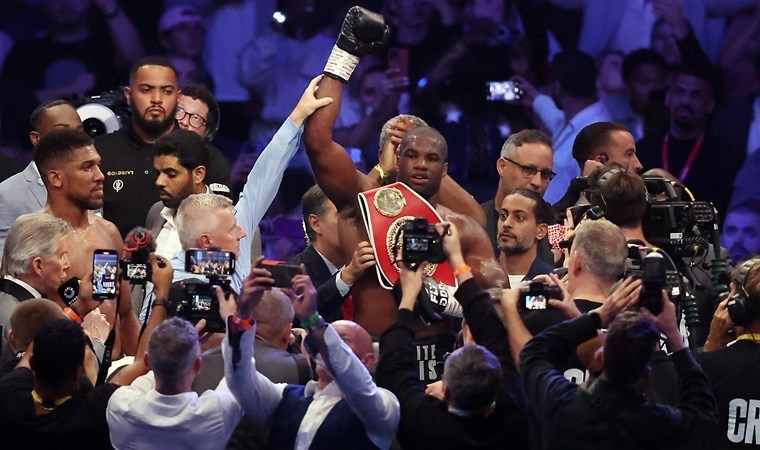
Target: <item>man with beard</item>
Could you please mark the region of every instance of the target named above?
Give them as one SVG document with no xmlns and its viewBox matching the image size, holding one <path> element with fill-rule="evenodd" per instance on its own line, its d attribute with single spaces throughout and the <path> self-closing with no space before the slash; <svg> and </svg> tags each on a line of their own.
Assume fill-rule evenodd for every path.
<svg viewBox="0 0 760 450">
<path fill-rule="evenodd" d="M 115 249 L 119 251 L 124 245 L 115 225 L 92 211 L 103 206 L 104 189 L 103 184 L 104 177 L 100 167 L 101 159 L 90 137 L 82 131 L 64 129 L 51 132 L 40 141 L 35 149 L 34 159 L 47 190 L 47 203 L 43 211 L 68 223 L 72 231 L 65 236 L 70 264 L 67 274 L 83 280 L 79 289 L 79 298 L 87 302 L 92 301 L 93 254 L 95 249 Z M 134 354 L 137 344 L 139 324 L 131 308 L 130 290 L 124 281 L 121 288 L 119 301 L 103 301 L 100 307 L 108 322 L 118 328 L 121 340 L 114 347 L 114 356 L 123 353 Z M 82 318 L 74 310 L 72 318 L 81 323 Z M 66 307 L 60 298 L 55 301 Z"/>
<path fill-rule="evenodd" d="M 161 137 L 173 131 L 176 126 L 175 117 L 179 92 L 176 71 L 166 58 L 149 55 L 134 64 L 130 73 L 130 85 L 123 91 L 131 111 L 131 121 L 129 125 L 111 134 L 98 137 L 96 146 L 103 159 L 103 173 L 110 178 L 104 186 L 105 193 L 103 209 L 104 216 L 116 224 L 121 235 L 126 235 L 133 227 L 142 225 L 151 206 L 159 199 L 156 190 L 152 188 L 157 175 L 152 166 L 153 158 L 153 144 Z M 206 180 L 207 184 L 220 183 L 226 187 L 230 185 L 228 168 L 223 165 L 208 168 Z"/>
<path fill-rule="evenodd" d="M 473 218 L 455 212 L 439 203 L 439 189 L 447 171 L 448 146 L 442 135 L 433 128 L 422 126 L 411 130 L 400 142 L 397 154 L 397 183 L 380 188 L 379 182 L 358 172 L 344 148 L 333 140 L 332 131 L 340 109 L 340 100 L 347 81 L 359 57 L 372 52 L 387 38 L 387 29 L 381 16 L 358 7 L 352 7 L 346 16 L 341 34 L 325 69 L 325 75 L 316 97 L 332 97 L 335 102 L 315 112 L 305 126 L 305 139 L 308 155 L 319 185 L 338 210 L 338 231 L 344 260 L 350 261 L 359 241 L 371 241 L 379 268 L 377 273 L 368 270 L 353 284 L 354 320 L 374 336 L 378 336 L 393 322 L 398 305 L 389 287 L 398 276 L 394 242 L 399 236 L 393 231 L 405 218 L 425 215 L 434 221 L 452 221 L 460 232 L 465 265 L 456 268 L 441 264 L 435 270 L 434 277 L 442 277 L 472 270 L 480 285 L 490 287 L 506 285 L 506 278 L 496 262 L 485 231 Z M 428 327 L 416 321 L 417 353 L 421 379 L 429 382 L 438 379 L 443 353 L 452 348 L 451 322 L 445 319 Z M 362 204 L 357 199 L 357 194 L 361 194 Z M 372 227 L 371 233 L 366 223 Z"/>
<path fill-rule="evenodd" d="M 0 183 L 0 247 L 0 256 L 2 256 L 2 247 L 11 226 L 17 218 L 23 214 L 39 211 L 46 203 L 46 191 L 35 162 L 32 161 L 20 172 Z M 34 148 L 42 138 L 53 130 L 62 129 L 83 129 L 83 124 L 73 105 L 65 100 L 53 100 L 37 107 L 30 116 L 30 125 L 29 140 Z"/>
<path fill-rule="evenodd" d="M 715 104 L 713 74 L 704 68 L 682 67 L 674 71 L 672 81 L 666 94 L 666 104 L 670 117 L 669 127 L 666 133 L 646 136 L 636 145 L 642 164 L 645 168 L 662 168 L 676 176 L 679 181 L 689 188 L 697 200 L 711 201 L 723 217 L 730 200 L 731 190 L 726 181 L 734 179 L 744 159 L 744 150 L 732 148 L 721 141 L 708 131 L 708 123 Z"/>
<path fill-rule="evenodd" d="M 517 189 L 507 194 L 502 203 L 498 221 L 498 244 L 500 251 L 499 261 L 505 273 L 509 274 L 510 285 L 517 287 L 523 279 L 529 280 L 537 275 L 550 273 L 554 267 L 542 261 L 538 255 L 538 243 L 548 232 L 548 224 L 552 218 L 552 211 L 550 206 L 541 198 L 540 194 L 528 189 Z"/>
<path fill-rule="evenodd" d="M 204 183 L 209 160 L 208 150 L 202 139 L 195 132 L 179 129 L 157 140 L 154 146 L 154 167 L 158 174 L 155 184 L 158 189 L 160 201 L 154 204 L 147 216 L 146 225 L 156 239 L 156 253 L 170 259 L 181 247 L 175 224 L 176 211 L 182 201 L 192 194 L 211 193 L 211 189 Z"/>
</svg>

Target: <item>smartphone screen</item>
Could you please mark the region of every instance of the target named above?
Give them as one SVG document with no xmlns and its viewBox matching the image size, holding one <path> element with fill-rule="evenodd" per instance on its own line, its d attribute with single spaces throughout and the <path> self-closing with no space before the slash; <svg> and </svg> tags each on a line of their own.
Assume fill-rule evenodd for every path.
<svg viewBox="0 0 760 450">
<path fill-rule="evenodd" d="M 115 249 L 96 249 L 93 255 L 93 273 L 92 278 L 93 294 L 93 298 L 100 300 L 115 298 L 116 294 L 117 273 L 118 265 L 118 255 Z"/>
<path fill-rule="evenodd" d="M 519 100 L 522 94 L 522 90 L 516 85 L 514 81 L 490 81 L 486 83 L 487 91 L 487 100 L 492 101 L 503 101 L 507 102 Z"/>
<path fill-rule="evenodd" d="M 235 254 L 232 252 L 215 250 L 195 249 L 189 249 L 186 253 L 185 270 L 190 273 L 211 276 L 229 276 L 234 272 L 235 264 Z"/>
</svg>

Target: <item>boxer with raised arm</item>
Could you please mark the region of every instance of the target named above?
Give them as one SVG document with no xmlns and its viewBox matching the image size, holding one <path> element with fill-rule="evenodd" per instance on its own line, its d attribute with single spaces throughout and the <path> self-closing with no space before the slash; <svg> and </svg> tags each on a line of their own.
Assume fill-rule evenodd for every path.
<svg viewBox="0 0 760 450">
<path fill-rule="evenodd" d="M 333 103 L 315 112 L 306 124 L 305 131 L 306 148 L 317 182 L 339 211 L 339 236 L 343 252 L 349 261 L 358 241 L 367 240 L 373 244 L 379 274 L 368 270 L 352 287 L 355 315 L 354 320 L 376 337 L 393 321 L 397 306 L 388 285 L 398 279 L 398 270 L 392 266 L 396 263 L 399 225 L 409 217 L 424 216 L 431 222 L 446 221 L 454 223 L 461 234 L 465 266 L 455 268 L 442 264 L 429 270 L 438 281 L 452 285 L 453 275 L 471 269 L 479 282 L 488 287 L 507 287 L 508 281 L 495 259 L 487 237 L 481 225 L 470 217 L 457 213 L 438 203 L 438 191 L 447 172 L 447 143 L 439 132 L 429 127 L 418 127 L 409 132 L 400 143 L 397 159 L 397 182 L 381 188 L 377 181 L 358 172 L 345 149 L 332 139 L 332 130 L 340 108 L 340 100 L 345 84 L 359 59 L 381 47 L 387 39 L 388 29 L 381 16 L 359 7 L 352 7 L 347 14 L 338 39 L 325 68 L 325 76 L 317 93 L 317 97 L 329 96 L 335 99 Z M 452 341 L 447 341 L 450 331 L 450 321 L 445 319 L 428 327 L 418 324 L 417 331 L 420 378 L 426 380 L 438 379 L 435 366 Z"/>
</svg>

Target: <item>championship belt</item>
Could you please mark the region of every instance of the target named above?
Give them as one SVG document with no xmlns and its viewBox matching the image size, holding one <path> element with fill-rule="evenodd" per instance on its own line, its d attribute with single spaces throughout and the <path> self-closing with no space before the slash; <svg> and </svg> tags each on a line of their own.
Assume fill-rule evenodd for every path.
<svg viewBox="0 0 760 450">
<path fill-rule="evenodd" d="M 399 278 L 399 269 L 396 260 L 403 243 L 403 229 L 404 223 L 417 217 L 425 217 L 430 224 L 441 223 L 442 219 L 435 209 L 423 198 L 400 181 L 392 184 L 358 194 L 361 212 L 375 256 L 378 281 L 383 288 L 391 290 Z M 452 294 L 458 285 L 451 264 L 447 261 L 439 264 L 428 264 L 424 269 L 427 274 L 437 281 L 446 285 Z"/>
</svg>

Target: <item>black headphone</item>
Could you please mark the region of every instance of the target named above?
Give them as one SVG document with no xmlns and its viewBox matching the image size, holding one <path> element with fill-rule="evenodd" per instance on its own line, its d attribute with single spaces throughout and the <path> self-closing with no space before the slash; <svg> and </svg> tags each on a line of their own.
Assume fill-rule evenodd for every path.
<svg viewBox="0 0 760 450">
<path fill-rule="evenodd" d="M 760 294 L 747 294 L 745 282 L 747 273 L 757 264 L 760 263 L 760 257 L 755 257 L 746 261 L 739 267 L 733 280 L 737 288 L 737 293 L 728 299 L 727 308 L 729 316 L 735 325 L 745 326 L 753 321 L 757 317 L 760 312 Z"/>
<path fill-rule="evenodd" d="M 204 136 L 204 140 L 209 143 L 212 142 L 219 128 L 221 119 L 220 110 L 218 103 L 215 105 L 216 117 L 214 123 L 207 123 L 207 128 L 206 132 Z"/>
</svg>

